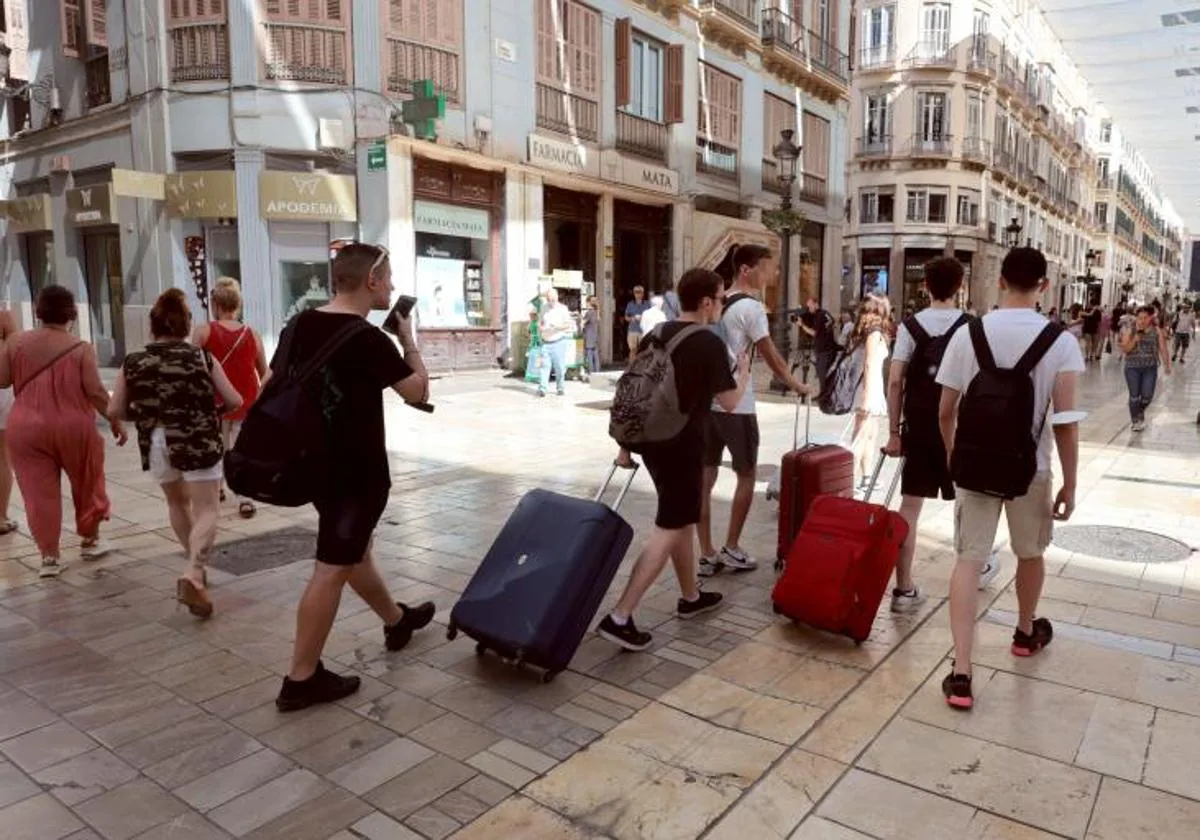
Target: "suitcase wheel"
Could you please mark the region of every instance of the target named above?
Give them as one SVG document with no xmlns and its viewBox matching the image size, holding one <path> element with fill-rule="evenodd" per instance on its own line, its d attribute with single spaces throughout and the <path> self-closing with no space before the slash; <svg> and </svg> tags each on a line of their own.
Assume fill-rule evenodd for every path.
<svg viewBox="0 0 1200 840">
<path fill-rule="evenodd" d="M 487 648 L 482 642 L 478 642 L 475 648 L 475 652 L 477 656 L 484 656 L 487 652 Z"/>
<path fill-rule="evenodd" d="M 782 611 L 778 604 L 773 603 L 772 606 L 773 612 L 776 614 L 782 614 Z"/>
<path fill-rule="evenodd" d="M 774 570 L 777 574 L 782 573 L 785 567 L 785 560 L 782 558 L 777 558 L 774 564 Z"/>
<path fill-rule="evenodd" d="M 455 624 L 452 623 L 448 626 L 446 635 L 447 639 L 452 641 L 457 638 L 458 633 L 458 629 Z"/>
<path fill-rule="evenodd" d="M 552 682 L 555 678 L 559 672 L 555 670 L 550 670 L 543 673 L 540 681 L 544 684 L 548 684 Z"/>
</svg>

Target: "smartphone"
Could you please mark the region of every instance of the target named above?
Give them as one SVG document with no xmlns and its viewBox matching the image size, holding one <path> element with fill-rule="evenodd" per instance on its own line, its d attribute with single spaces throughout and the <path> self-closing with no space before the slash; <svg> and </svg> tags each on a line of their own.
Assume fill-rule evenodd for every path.
<svg viewBox="0 0 1200 840">
<path fill-rule="evenodd" d="M 381 326 L 384 330 L 394 335 L 398 335 L 400 320 L 408 318 L 417 302 L 417 298 L 406 295 L 400 295 L 395 304 L 389 312 Z"/>
</svg>

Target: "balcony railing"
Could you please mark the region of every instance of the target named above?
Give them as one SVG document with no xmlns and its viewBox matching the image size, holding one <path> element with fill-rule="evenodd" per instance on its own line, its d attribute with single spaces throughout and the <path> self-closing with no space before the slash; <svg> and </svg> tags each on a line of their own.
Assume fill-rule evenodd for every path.
<svg viewBox="0 0 1200 840">
<path fill-rule="evenodd" d="M 334 85 L 346 85 L 347 79 L 346 30 L 339 28 L 272 22 L 265 23 L 266 38 L 266 53 L 264 57 L 266 77 L 271 80 L 286 80 Z"/>
<path fill-rule="evenodd" d="M 827 180 L 823 177 L 812 175 L 805 173 L 802 178 L 800 190 L 800 197 L 804 200 L 814 204 L 825 205 L 828 197 L 828 189 Z"/>
<path fill-rule="evenodd" d="M 857 156 L 862 157 L 889 157 L 892 152 L 892 135 L 878 135 L 858 138 Z"/>
<path fill-rule="evenodd" d="M 389 36 L 387 40 L 387 93 L 393 96 L 406 96 L 411 94 L 414 82 L 427 79 L 432 80 L 436 91 L 443 94 L 449 102 L 460 102 L 460 70 L 459 55 L 454 52 Z"/>
<path fill-rule="evenodd" d="M 762 190 L 765 192 L 770 192 L 782 195 L 785 193 L 785 186 L 780 182 L 778 174 L 779 170 L 777 161 L 765 157 L 762 162 Z"/>
<path fill-rule="evenodd" d="M 230 63 L 226 23 L 206 23 L 173 25 L 169 32 L 171 44 L 170 61 L 171 81 L 176 82 L 228 79 L 230 74 Z"/>
<path fill-rule="evenodd" d="M 977 136 L 970 136 L 963 139 L 963 158 L 985 163 L 991 159 L 991 142 Z"/>
<path fill-rule="evenodd" d="M 662 163 L 666 162 L 669 143 L 669 131 L 666 125 L 618 109 L 616 116 L 616 147 L 621 150 Z"/>
<path fill-rule="evenodd" d="M 883 68 L 889 68 L 894 66 L 896 54 L 894 44 L 861 48 L 859 58 L 859 70 L 869 70 Z"/>
<path fill-rule="evenodd" d="M 808 34 L 809 57 L 812 62 L 844 83 L 849 81 L 849 64 L 847 55 L 838 50 L 836 46 L 816 33 L 810 30 Z"/>
<path fill-rule="evenodd" d="M 86 95 L 87 107 L 91 109 L 110 104 L 112 100 L 111 91 L 110 70 L 108 53 L 106 52 L 99 56 L 88 60 L 85 67 L 86 83 Z"/>
<path fill-rule="evenodd" d="M 794 19 L 783 10 L 776 8 L 764 9 L 762 16 L 761 36 L 764 47 L 774 47 L 785 51 L 801 59 L 807 60 L 805 37 L 805 30 L 802 24 Z"/>
<path fill-rule="evenodd" d="M 980 48 L 973 48 L 968 55 L 967 66 L 967 71 L 990 76 L 994 76 L 997 71 L 997 54 L 993 52 L 988 52 Z"/>
<path fill-rule="evenodd" d="M 1114 181 L 1112 176 L 1097 178 L 1097 190 L 1104 191 L 1111 191 L 1114 187 Z"/>
<path fill-rule="evenodd" d="M 563 91 L 543 83 L 537 83 L 536 88 L 536 118 L 538 126 L 579 139 L 594 141 L 598 140 L 599 126 L 599 106 L 596 101 Z"/>
<path fill-rule="evenodd" d="M 738 173 L 738 153 L 736 149 L 728 147 L 702 137 L 697 138 L 697 171 L 727 179 L 736 181 Z"/>
<path fill-rule="evenodd" d="M 956 63 L 954 50 L 952 46 L 942 41 L 919 41 L 906 58 L 905 62 L 908 67 L 953 67 Z"/>
<path fill-rule="evenodd" d="M 998 79 L 1001 87 L 1007 88 L 1010 93 L 1014 93 L 1022 88 L 1016 68 L 1008 64 L 1002 64 L 999 71 Z"/>
<path fill-rule="evenodd" d="M 949 157 L 952 153 L 952 135 L 944 134 L 928 136 L 918 133 L 913 136 L 910 145 L 910 154 L 915 157 Z"/>
<path fill-rule="evenodd" d="M 718 12 L 732 18 L 738 23 L 751 30 L 758 31 L 758 9 L 759 3 L 755 0 L 701 0 L 699 7 L 702 11 L 707 10 Z"/>
</svg>

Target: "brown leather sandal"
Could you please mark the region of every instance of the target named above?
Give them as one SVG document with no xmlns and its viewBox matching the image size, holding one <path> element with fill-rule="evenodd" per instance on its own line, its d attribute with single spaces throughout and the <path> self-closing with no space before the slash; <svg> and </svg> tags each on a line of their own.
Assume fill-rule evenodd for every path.
<svg viewBox="0 0 1200 840">
<path fill-rule="evenodd" d="M 187 607 L 190 613 L 198 618 L 207 619 L 212 615 L 214 609 L 213 604 L 205 588 L 198 587 L 190 578 L 182 577 L 177 580 L 177 601 Z"/>
</svg>

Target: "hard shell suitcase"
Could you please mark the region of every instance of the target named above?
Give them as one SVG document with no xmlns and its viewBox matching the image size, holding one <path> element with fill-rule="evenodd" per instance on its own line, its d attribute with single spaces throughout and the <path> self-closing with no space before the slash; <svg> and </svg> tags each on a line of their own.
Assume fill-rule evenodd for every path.
<svg viewBox="0 0 1200 840">
<path fill-rule="evenodd" d="M 800 406 L 798 401 L 794 433 L 794 449 L 783 456 L 780 469 L 778 533 L 776 571 L 780 570 L 815 499 L 822 495 L 852 497 L 854 480 L 853 456 L 851 451 L 837 444 L 815 445 L 810 441 L 811 404 L 807 403 L 805 422 L 805 439 L 803 447 L 799 445 L 798 434 Z"/>
<path fill-rule="evenodd" d="M 632 542 L 633 529 L 616 511 L 632 483 L 637 467 L 629 468 L 627 479 L 612 508 L 600 502 L 618 468 L 615 463 L 593 501 L 536 489 L 523 496 L 451 612 L 447 638 L 454 639 L 459 631 L 478 641 L 477 652 L 482 654 L 489 649 L 518 664 L 526 663 L 545 669 L 545 683 L 566 667 L 576 651 Z"/>
<path fill-rule="evenodd" d="M 909 529 L 904 519 L 888 507 L 902 471 L 898 469 L 883 505 L 871 504 L 869 500 L 886 459 L 881 456 L 864 501 L 823 495 L 814 501 L 789 553 L 784 571 L 774 587 L 772 599 L 775 612 L 819 629 L 847 636 L 860 643 L 868 637 Z"/>
</svg>

